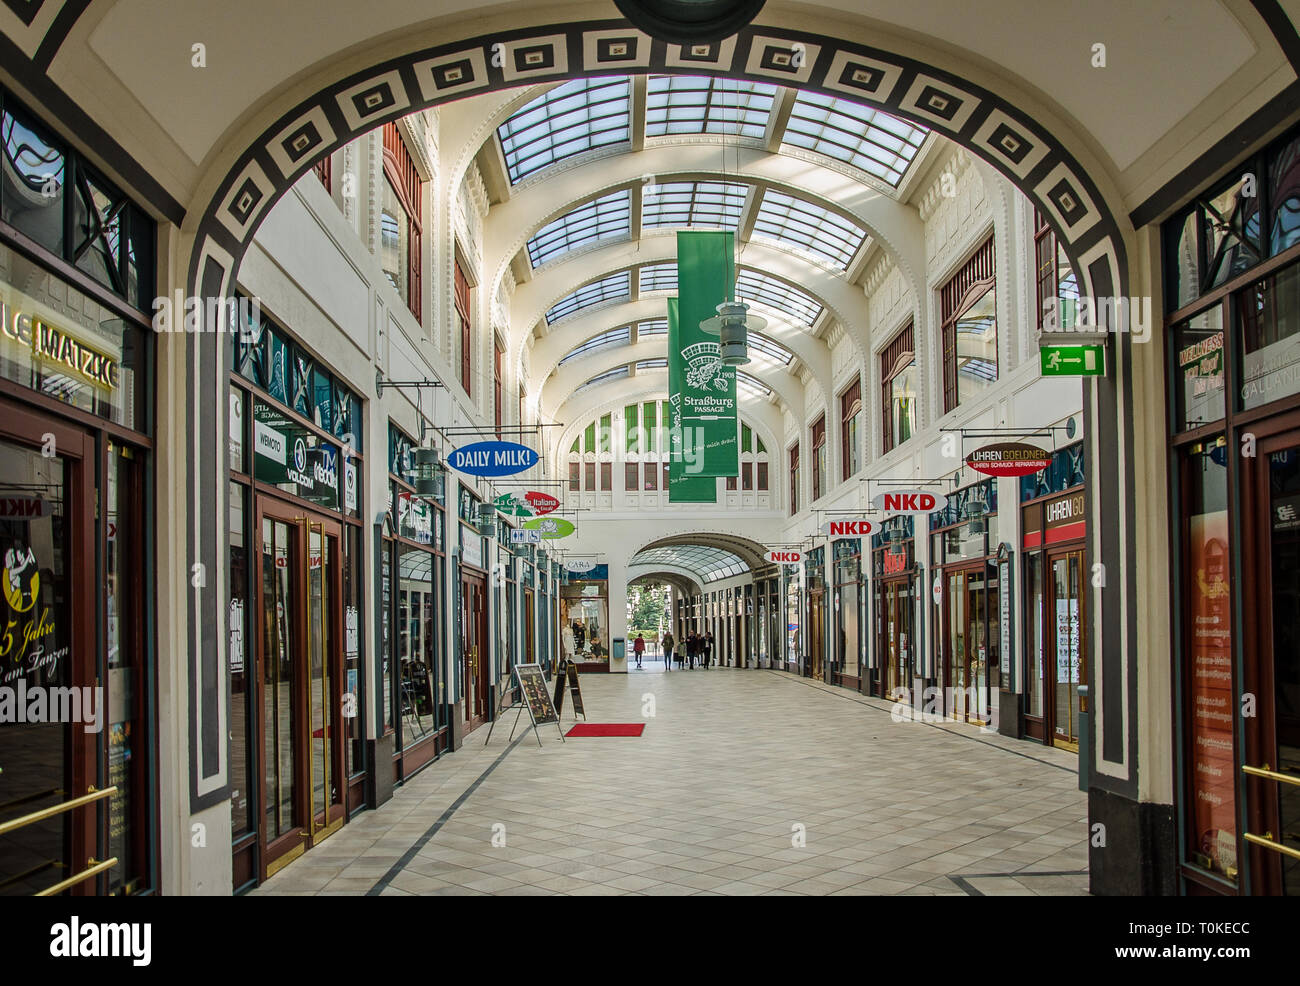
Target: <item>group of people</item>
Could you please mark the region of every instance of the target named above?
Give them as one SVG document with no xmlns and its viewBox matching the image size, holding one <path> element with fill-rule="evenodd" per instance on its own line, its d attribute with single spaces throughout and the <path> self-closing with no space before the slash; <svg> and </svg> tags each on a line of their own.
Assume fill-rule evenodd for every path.
<svg viewBox="0 0 1300 986">
<path fill-rule="evenodd" d="M 663 640 L 665 660 L 665 670 L 671 670 L 671 664 L 675 661 L 679 670 L 684 666 L 688 669 L 693 669 L 698 661 L 701 668 L 707 669 L 711 661 L 714 648 L 714 638 L 711 632 L 701 633 L 691 632 L 680 642 L 676 641 L 671 632 L 665 633 Z"/>
</svg>

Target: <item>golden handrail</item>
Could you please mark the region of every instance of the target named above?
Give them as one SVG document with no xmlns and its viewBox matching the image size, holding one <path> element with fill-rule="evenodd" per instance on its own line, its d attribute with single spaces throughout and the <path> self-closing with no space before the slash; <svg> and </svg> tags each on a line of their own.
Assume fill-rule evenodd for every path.
<svg viewBox="0 0 1300 986">
<path fill-rule="evenodd" d="M 0 824 L 0 837 L 31 824 L 53 817 L 57 815 L 111 796 L 118 792 L 118 786 L 114 785 L 99 791 L 93 791 L 83 796 L 72 799 L 59 805 L 37 811 Z"/>
<path fill-rule="evenodd" d="M 1261 836 L 1246 831 L 1243 835 L 1246 841 L 1271 849 L 1295 859 L 1300 860 L 1300 850 L 1283 845 L 1267 837 L 1273 833 L 1269 832 Z"/>
<path fill-rule="evenodd" d="M 1243 773 L 1269 780 L 1300 786 L 1300 776 L 1289 775 L 1273 771 L 1266 766 L 1262 768 L 1247 765 L 1243 765 L 1241 769 Z"/>
<path fill-rule="evenodd" d="M 50 887 L 38 892 L 33 896 L 40 897 L 51 896 L 69 888 L 89 878 L 97 875 L 110 869 L 119 862 L 117 856 L 102 862 L 96 862 L 93 857 L 87 860 L 88 868 L 77 875 L 68 878 Z"/>
</svg>

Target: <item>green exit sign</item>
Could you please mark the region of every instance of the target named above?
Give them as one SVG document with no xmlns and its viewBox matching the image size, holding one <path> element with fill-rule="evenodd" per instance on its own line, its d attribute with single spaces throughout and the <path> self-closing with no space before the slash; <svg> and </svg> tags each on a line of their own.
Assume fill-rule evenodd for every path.
<svg viewBox="0 0 1300 986">
<path fill-rule="evenodd" d="M 1040 363 L 1041 375 L 1045 377 L 1064 376 L 1105 376 L 1105 348 L 1101 345 L 1050 345 L 1040 348 Z"/>
</svg>

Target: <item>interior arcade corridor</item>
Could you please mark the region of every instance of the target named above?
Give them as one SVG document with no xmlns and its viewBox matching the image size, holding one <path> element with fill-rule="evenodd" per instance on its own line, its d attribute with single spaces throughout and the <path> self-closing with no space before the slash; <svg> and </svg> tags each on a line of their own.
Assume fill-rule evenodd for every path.
<svg viewBox="0 0 1300 986">
<path fill-rule="evenodd" d="M 587 703 L 612 721 L 647 723 L 642 739 L 569 739 L 561 751 L 552 731 L 540 748 L 528 730 L 509 745 L 504 730 L 425 771 L 388 802 L 264 885 L 255 894 L 738 895 L 1073 895 L 1087 893 L 1086 804 L 1071 755 L 1049 748 L 1034 748 L 960 724 L 893 721 L 890 704 L 773 671 L 723 670 L 717 672 L 593 677 L 583 685 Z M 647 695 L 654 695 L 654 717 L 642 717 Z"/>
<path fill-rule="evenodd" d="M 1213 899 L 1217 908 L 1300 891 L 1300 0 L 331 0 L 5 0 L 0 3 L 0 899 L 51 896 L 59 906 L 117 907 L 115 898 L 242 897 L 283 894 L 905 894 Z"/>
</svg>

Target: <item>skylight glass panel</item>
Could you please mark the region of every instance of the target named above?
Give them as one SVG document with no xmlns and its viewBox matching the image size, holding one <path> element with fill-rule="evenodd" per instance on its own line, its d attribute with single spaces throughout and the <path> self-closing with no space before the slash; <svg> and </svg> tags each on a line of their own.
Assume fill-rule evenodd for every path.
<svg viewBox="0 0 1300 986">
<path fill-rule="evenodd" d="M 606 382 L 608 382 L 629 376 L 629 367 L 624 365 L 590 379 L 576 390 L 580 391 Z"/>
<path fill-rule="evenodd" d="M 772 394 L 772 390 L 756 378 L 742 371 L 736 371 L 737 389 L 765 398 Z"/>
<path fill-rule="evenodd" d="M 722 549 L 698 545 L 673 545 L 646 549 L 637 553 L 631 562 L 633 566 L 644 566 L 667 565 L 688 570 L 700 576 L 702 581 L 709 582 L 747 573 L 750 569 L 738 556 Z"/>
<path fill-rule="evenodd" d="M 751 331 L 748 335 L 748 345 L 750 349 L 788 366 L 793 359 L 793 353 L 775 341 L 767 337 Z"/>
<path fill-rule="evenodd" d="M 665 263 L 655 265 L 643 266 L 640 270 L 639 290 L 643 293 L 657 291 L 677 291 L 677 263 Z"/>
<path fill-rule="evenodd" d="M 575 358 L 609 346 L 627 344 L 630 340 L 630 326 L 625 326 L 601 334 L 589 340 L 572 350 L 561 359 L 558 365 L 562 365 Z"/>
<path fill-rule="evenodd" d="M 819 303 L 803 292 L 753 270 L 741 270 L 737 278 L 737 296 L 744 301 L 754 301 L 783 312 L 796 320 L 811 326 L 823 310 Z"/>
<path fill-rule="evenodd" d="M 683 226 L 737 229 L 748 186 L 735 183 L 719 182 L 668 182 L 648 186 L 643 193 L 643 228 Z"/>
<path fill-rule="evenodd" d="M 666 369 L 667 365 L 667 358 L 659 358 L 655 359 L 639 361 L 635 365 L 638 371 L 649 370 Z"/>
<path fill-rule="evenodd" d="M 527 247 L 531 265 L 535 268 L 578 247 L 601 240 L 630 235 L 630 199 L 628 190 L 623 189 L 581 205 L 545 226 L 529 240 Z"/>
<path fill-rule="evenodd" d="M 785 143 L 823 154 L 860 169 L 894 187 L 898 185 L 925 138 L 928 131 L 875 109 L 839 98 L 811 92 L 802 92 L 795 101 L 784 137 Z"/>
<path fill-rule="evenodd" d="M 650 76 L 647 89 L 646 132 L 647 137 L 686 134 L 718 134 L 757 138 L 764 136 L 777 89 L 774 85 L 709 77 L 671 76 Z"/>
<path fill-rule="evenodd" d="M 643 338 L 651 336 L 666 335 L 668 331 L 667 319 L 655 319 L 638 323 L 638 338 Z"/>
<path fill-rule="evenodd" d="M 630 298 L 629 275 L 628 271 L 622 271 L 583 286 L 561 300 L 545 314 L 548 325 L 586 308 L 613 300 Z"/>
<path fill-rule="evenodd" d="M 559 86 L 523 107 L 497 129 L 512 185 L 530 174 L 559 161 L 597 148 L 630 140 L 629 79 L 577 79 Z"/>
<path fill-rule="evenodd" d="M 769 189 L 765 194 L 755 222 L 755 236 L 796 247 L 832 262 L 845 270 L 867 236 L 866 231 L 850 221 L 811 202 Z"/>
</svg>

